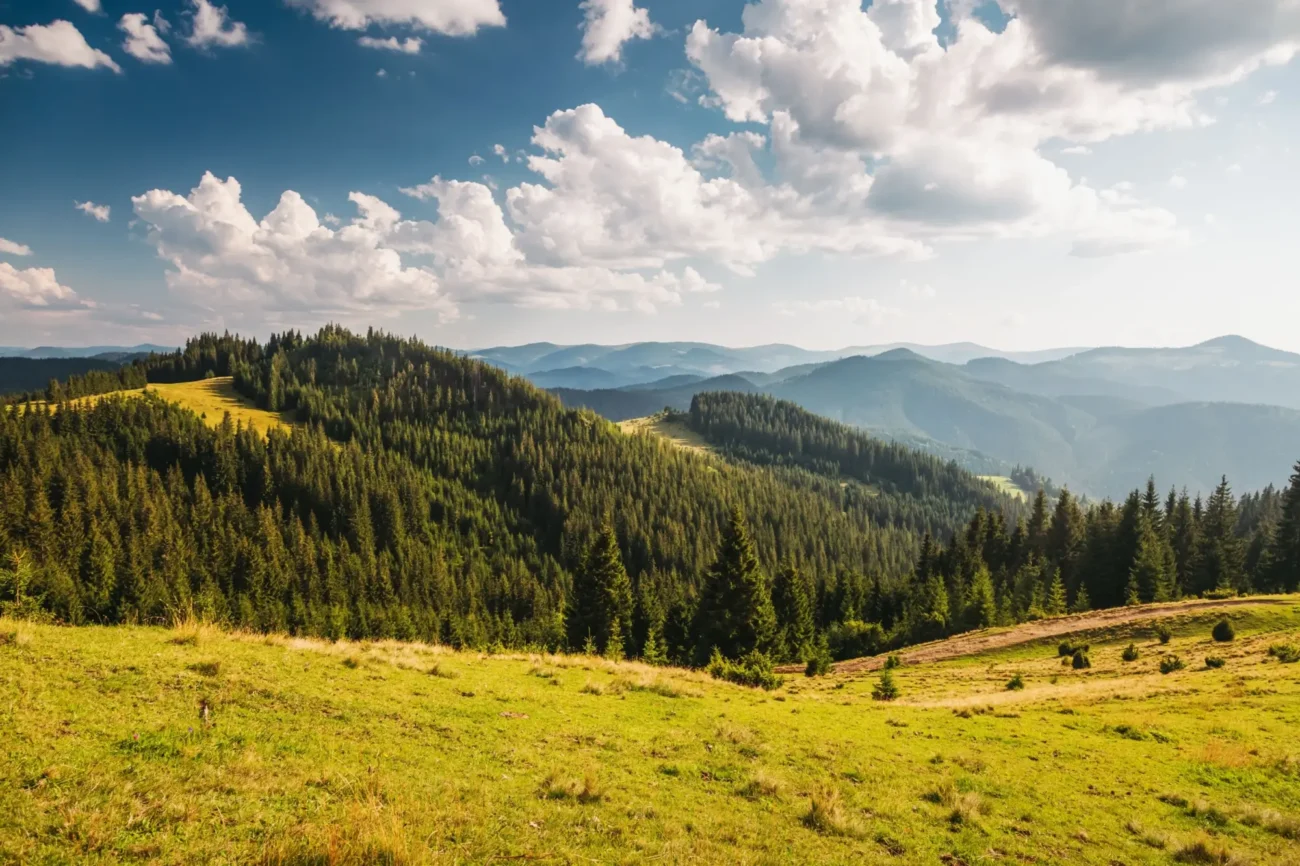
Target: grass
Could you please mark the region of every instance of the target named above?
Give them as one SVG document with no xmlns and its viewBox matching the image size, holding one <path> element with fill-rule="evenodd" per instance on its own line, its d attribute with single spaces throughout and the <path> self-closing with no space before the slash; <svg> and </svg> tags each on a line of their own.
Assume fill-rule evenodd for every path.
<svg viewBox="0 0 1300 866">
<path fill-rule="evenodd" d="M 138 397 L 147 391 L 193 412 L 203 418 L 209 426 L 216 427 L 221 423 L 226 412 L 231 414 L 233 422 L 256 429 L 264 435 L 271 429 L 289 426 L 291 422 L 288 416 L 260 409 L 235 390 L 231 377 L 219 377 L 210 379 L 179 383 L 150 383 L 147 388 L 120 391 L 72 400 L 71 405 L 89 405 L 112 397 Z"/>
<path fill-rule="evenodd" d="M 1023 501 L 1028 501 L 1029 497 L 1025 491 L 1013 482 L 1011 478 L 1006 476 L 1000 476 L 989 475 L 985 476 L 979 476 L 980 480 L 987 482 L 999 492 L 1018 500 Z"/>
<path fill-rule="evenodd" d="M 645 434 L 658 436 L 678 448 L 697 453 L 714 453 L 712 446 L 701 436 L 682 423 L 670 420 L 663 412 L 652 416 L 624 421 L 617 425 L 627 435 Z"/>
<path fill-rule="evenodd" d="M 1178 862 L 1300 864 L 1300 749 L 1294 737 L 1300 694 L 1295 667 L 1268 656 L 1269 645 L 1300 643 L 1300 602 L 1233 613 L 1236 641 L 1215 645 L 1209 633 L 1220 612 L 1170 618 L 1171 644 L 1159 647 L 1149 621 L 1072 636 L 1090 645 L 1091 669 L 1061 668 L 1056 638 L 892 670 L 900 689 L 897 701 L 872 701 L 877 671 L 791 679 L 775 693 L 743 688 L 694 672 L 580 656 L 490 655 L 394 642 L 351 643 L 233 634 L 191 622 L 172 628 L 64 628 L 0 620 L 0 691 L 0 863 L 469 863 L 798 862 L 1163 864 Z M 1163 653 L 1198 659 L 1212 653 L 1228 659 L 1226 668 L 1157 672 Z M 1135 662 L 1120 659 L 1129 642 L 1144 651 Z M 1006 690 L 1017 672 L 1027 687 Z"/>
</svg>

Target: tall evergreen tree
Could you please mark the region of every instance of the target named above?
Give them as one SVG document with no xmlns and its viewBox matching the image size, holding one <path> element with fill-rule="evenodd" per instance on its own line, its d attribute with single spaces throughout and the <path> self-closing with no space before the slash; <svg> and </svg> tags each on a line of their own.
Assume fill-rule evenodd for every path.
<svg viewBox="0 0 1300 866">
<path fill-rule="evenodd" d="M 1152 523 L 1147 511 L 1143 510 L 1139 516 L 1138 542 L 1137 548 L 1129 574 L 1129 582 L 1126 595 L 1129 600 L 1145 603 L 1167 601 L 1172 597 L 1173 575 L 1168 572 L 1169 560 L 1165 553 L 1168 544 Z"/>
<path fill-rule="evenodd" d="M 716 650 L 726 658 L 737 659 L 752 651 L 771 652 L 776 635 L 776 619 L 766 578 L 763 574 L 743 512 L 736 506 L 725 529 L 715 562 L 706 576 L 697 610 L 695 627 L 697 659 L 702 664 Z"/>
<path fill-rule="evenodd" d="M 1263 567 L 1263 588 L 1273 591 L 1295 592 L 1300 586 L 1300 462 L 1296 463 L 1288 488 L 1283 494 L 1281 516 L 1273 532 Z"/>
<path fill-rule="evenodd" d="M 1195 588 L 1200 592 L 1215 590 L 1240 590 L 1245 588 L 1244 559 L 1245 550 L 1236 534 L 1237 526 L 1236 504 L 1227 477 L 1223 477 L 1207 503 L 1201 526 L 1201 536 L 1198 554 L 1198 571 Z"/>
<path fill-rule="evenodd" d="M 576 649 L 583 646 L 590 636 L 600 653 L 626 653 L 625 637 L 631 627 L 633 610 L 632 584 L 625 569 L 612 523 L 606 519 L 584 556 L 574 580 L 574 590 L 568 624 L 570 646 Z M 611 647 L 611 639 L 617 639 L 619 647 Z"/>
<path fill-rule="evenodd" d="M 778 572 L 773 582 L 772 599 L 778 630 L 777 653 L 786 660 L 805 660 L 816 645 L 816 625 L 813 614 L 813 601 L 811 588 L 794 562 L 787 562 Z"/>
</svg>

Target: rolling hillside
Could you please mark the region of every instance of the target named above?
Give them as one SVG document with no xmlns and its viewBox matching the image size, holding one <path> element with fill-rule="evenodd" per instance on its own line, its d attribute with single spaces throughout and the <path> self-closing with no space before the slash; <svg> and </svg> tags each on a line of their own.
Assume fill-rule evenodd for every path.
<svg viewBox="0 0 1300 866">
<path fill-rule="evenodd" d="M 0 396 L 11 394 L 22 394 L 43 391 L 52 379 L 62 380 L 72 376 L 80 376 L 91 371 L 115 371 L 121 364 L 116 360 L 97 358 L 33 358 L 0 356 Z"/>
<path fill-rule="evenodd" d="M 906 665 L 893 672 L 899 698 L 872 700 L 878 674 L 847 671 L 816 680 L 794 675 L 770 694 L 714 681 L 701 673 L 579 656 L 461 653 L 433 645 L 252 636 L 197 626 L 66 629 L 0 620 L 0 698 L 7 737 L 0 773 L 0 861 L 17 863 L 214 862 L 369 864 L 648 862 L 971 864 L 992 861 L 1084 864 L 1294 863 L 1300 800 L 1293 718 L 1300 691 L 1294 666 L 1269 657 L 1269 646 L 1300 643 L 1300 608 L 1290 601 L 1231 612 L 1237 640 L 1218 645 L 1208 637 L 1218 612 L 1164 613 L 1174 638 L 1161 646 L 1150 622 L 1104 626 L 1072 636 L 1090 645 L 1091 669 L 1061 667 L 1055 637 Z M 1162 676 L 1159 663 L 1173 655 L 1186 667 Z M 1141 657 L 1126 663 L 1120 653 L 1132 642 Z M 1206 669 L 1206 657 L 1223 658 L 1223 669 Z"/>
</svg>

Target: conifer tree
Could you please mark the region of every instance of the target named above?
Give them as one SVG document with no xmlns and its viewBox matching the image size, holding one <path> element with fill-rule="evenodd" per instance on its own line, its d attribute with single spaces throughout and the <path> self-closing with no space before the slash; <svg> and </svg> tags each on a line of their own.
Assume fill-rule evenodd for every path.
<svg viewBox="0 0 1300 866">
<path fill-rule="evenodd" d="M 1065 585 L 1059 569 L 1055 569 L 1050 583 L 1048 587 L 1045 605 L 1045 612 L 1050 616 L 1059 616 L 1067 613 L 1067 595 Z"/>
<path fill-rule="evenodd" d="M 626 653 L 626 625 L 631 623 L 633 608 L 632 585 L 623 564 L 616 536 L 610 521 L 606 519 L 584 556 L 574 579 L 574 591 L 568 624 L 570 645 L 575 648 L 584 645 L 589 636 L 599 652 L 608 655 Z M 619 647 L 610 646 L 616 640 Z"/>
<path fill-rule="evenodd" d="M 769 652 L 776 637 L 776 620 L 766 579 L 762 572 L 743 512 L 736 506 L 724 531 L 716 560 L 706 576 L 697 610 L 695 627 L 697 658 L 702 664 L 716 650 L 729 659 L 738 659 L 751 652 Z"/>
<path fill-rule="evenodd" d="M 786 660 L 805 660 L 814 648 L 816 637 L 816 627 L 813 614 L 813 601 L 810 587 L 796 565 L 788 561 L 777 573 L 772 589 L 772 599 L 778 630 L 778 654 Z"/>
<path fill-rule="evenodd" d="M 968 585 L 966 600 L 966 623 L 972 628 L 986 628 L 997 624 L 997 600 L 988 567 L 981 563 Z"/>
<path fill-rule="evenodd" d="M 1265 587 L 1273 591 L 1295 592 L 1300 585 L 1300 462 L 1296 463 L 1288 487 L 1282 496 L 1282 510 L 1280 519 L 1272 534 L 1265 561 L 1262 568 Z"/>
<path fill-rule="evenodd" d="M 1237 524 L 1236 504 L 1227 478 L 1224 476 L 1206 504 L 1204 516 L 1201 522 L 1201 535 L 1198 557 L 1197 591 L 1202 592 L 1213 590 L 1238 590 L 1244 588 L 1244 549 L 1236 534 Z"/>
<path fill-rule="evenodd" d="M 1167 544 L 1153 525 L 1145 510 L 1140 513 L 1137 549 L 1130 569 L 1127 596 L 1130 604 L 1135 599 L 1140 603 L 1167 601 L 1172 597 L 1172 576 L 1168 571 L 1169 561 L 1165 554 Z"/>
</svg>

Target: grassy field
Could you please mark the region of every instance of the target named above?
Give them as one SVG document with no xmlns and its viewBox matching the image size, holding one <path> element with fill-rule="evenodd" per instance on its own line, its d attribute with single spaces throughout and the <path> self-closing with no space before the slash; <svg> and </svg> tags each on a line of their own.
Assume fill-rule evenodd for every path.
<svg viewBox="0 0 1300 866">
<path fill-rule="evenodd" d="M 665 414 L 661 413 L 656 415 L 619 422 L 618 426 L 625 434 L 634 435 L 642 433 L 659 436 L 678 448 L 698 453 L 713 453 L 713 449 L 704 438 L 682 423 L 671 421 Z"/>
<path fill-rule="evenodd" d="M 230 376 L 179 383 L 151 383 L 144 389 L 125 390 L 69 401 L 74 405 L 87 405 L 112 397 L 128 397 L 139 396 L 147 391 L 192 411 L 204 418 L 209 425 L 214 427 L 220 424 L 226 412 L 230 413 L 234 422 L 253 427 L 265 434 L 269 429 L 287 426 L 290 422 L 287 417 L 258 408 L 250 401 L 236 391 Z"/>
<path fill-rule="evenodd" d="M 981 480 L 988 482 L 1000 492 L 1022 501 L 1028 501 L 1028 495 L 1007 476 L 979 476 Z"/>
<path fill-rule="evenodd" d="M 876 673 L 791 678 L 771 694 L 715 682 L 698 673 L 578 657 L 488 656 L 419 645 L 330 643 L 226 634 L 209 628 L 61 628 L 0 621 L 0 725 L 7 759 L 0 763 L 0 863 L 761 863 L 1036 864 L 1300 863 L 1300 666 L 1269 658 L 1270 644 L 1300 642 L 1300 601 L 1231 612 L 1237 640 L 1217 645 L 1208 638 L 1217 613 L 1172 618 L 1173 640 L 1160 646 L 1150 621 L 1090 633 L 1091 670 L 1060 665 L 1056 638 L 894 671 L 902 696 L 891 704 L 871 699 Z M 1162 676 L 1158 662 L 1172 652 L 1187 667 Z M 1137 661 L 1120 660 L 1130 641 L 1140 650 Z M 1025 688 L 1006 689 L 1017 673 Z M 1211 654 L 1226 664 L 1206 669 Z"/>
</svg>

